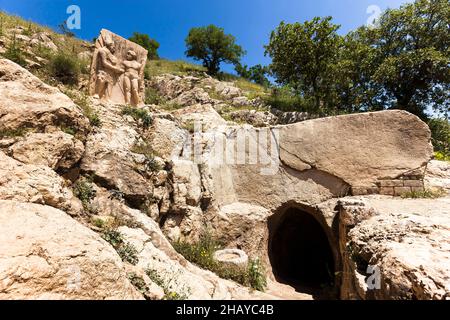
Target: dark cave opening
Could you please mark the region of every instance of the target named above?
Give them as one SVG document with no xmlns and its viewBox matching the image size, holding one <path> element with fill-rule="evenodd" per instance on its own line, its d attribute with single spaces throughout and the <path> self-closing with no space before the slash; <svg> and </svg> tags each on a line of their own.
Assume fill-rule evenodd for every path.
<svg viewBox="0 0 450 320">
<path fill-rule="evenodd" d="M 314 216 L 300 209 L 294 208 L 290 208 L 281 215 L 273 217 L 276 220 L 270 224 L 271 237 L 269 249 L 269 255 L 274 275 L 279 282 L 287 284 L 293 287 L 299 292 L 317 293 L 326 289 L 332 288 L 334 284 L 334 276 L 335 268 L 332 250 L 326 232 Z"/>
</svg>

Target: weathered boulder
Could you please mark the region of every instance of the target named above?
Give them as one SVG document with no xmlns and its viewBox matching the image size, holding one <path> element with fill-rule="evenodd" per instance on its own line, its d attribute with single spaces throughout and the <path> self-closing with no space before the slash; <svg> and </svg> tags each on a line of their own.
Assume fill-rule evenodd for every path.
<svg viewBox="0 0 450 320">
<path fill-rule="evenodd" d="M 442 300 L 447 299 L 450 295 L 450 198 L 443 198 L 435 200 L 419 199 L 391 199 L 380 197 L 376 198 L 368 198 L 358 206 L 353 205 L 353 210 L 344 205 L 340 212 L 341 249 L 344 265 L 341 295 L 343 299 L 412 299 L 427 300 L 431 299 Z M 368 272 L 368 266 L 372 267 L 372 273 Z"/>
<path fill-rule="evenodd" d="M 153 149 L 157 151 L 158 155 L 165 159 L 169 159 L 173 157 L 179 155 L 186 140 L 188 135 L 187 131 L 179 127 L 176 122 L 168 119 L 156 117 L 153 122 L 152 126 L 148 133 L 146 133 L 146 136 Z"/>
<path fill-rule="evenodd" d="M 31 39 L 30 43 L 32 46 L 43 47 L 48 49 L 54 52 L 58 51 L 58 48 L 52 40 L 50 34 L 46 32 L 40 32 L 35 34 L 34 34 Z"/>
<path fill-rule="evenodd" d="M 164 75 L 153 77 L 151 81 L 150 86 L 154 88 L 158 91 L 160 95 L 165 97 L 168 99 L 175 99 L 184 92 L 191 90 L 194 86 L 194 84 L 199 82 L 200 79 L 195 77 L 190 77 L 180 76 L 168 74 L 164 74 Z"/>
<path fill-rule="evenodd" d="M 28 134 L 20 141 L 9 148 L 10 155 L 15 159 L 28 164 L 44 165 L 55 170 L 60 169 L 69 169 L 75 165 L 81 158 L 84 152 L 84 147 L 83 143 L 70 134 L 63 133 L 62 131 L 58 131 L 51 133 L 34 133 Z"/>
<path fill-rule="evenodd" d="M 171 163 L 173 163 L 172 173 L 173 177 L 174 199 L 173 204 L 175 208 L 183 208 L 187 206 L 197 206 L 199 203 L 202 195 L 200 174 L 199 172 L 198 165 L 191 161 L 183 160 L 175 160 Z"/>
<path fill-rule="evenodd" d="M 80 109 L 74 102 L 56 88 L 48 86 L 28 71 L 11 61 L 4 59 L 0 59 L 0 133 L 23 130 L 31 128 L 35 131 L 44 131 L 47 126 L 54 127 L 63 127 L 70 128 L 82 133 L 87 133 L 89 126 L 89 122 Z"/>
<path fill-rule="evenodd" d="M 49 205 L 60 209 L 74 215 L 78 214 L 82 211 L 82 207 L 79 201 L 65 185 L 65 181 L 52 170 L 45 166 L 41 166 L 24 164 L 7 156 L 0 150 L 0 200 L 13 200 L 23 202 L 29 202 Z"/>
<path fill-rule="evenodd" d="M 267 111 L 245 110 L 235 111 L 230 113 L 230 116 L 233 121 L 247 123 L 252 125 L 255 127 L 263 127 L 275 125 L 278 123 L 278 118 L 271 113 Z"/>
<path fill-rule="evenodd" d="M 200 131 L 204 131 L 214 129 L 218 127 L 226 125 L 227 123 L 214 109 L 211 104 L 196 104 L 191 106 L 177 110 L 173 114 L 184 126 L 189 127 L 188 129 L 192 131 L 196 129 Z M 193 126 L 197 124 L 198 125 L 198 129 Z"/>
<path fill-rule="evenodd" d="M 102 127 L 98 129 L 93 133 L 88 136 L 85 147 L 86 151 L 81 162 L 81 171 L 92 174 L 96 182 L 109 189 L 114 189 L 123 193 L 131 202 L 142 203 L 152 191 L 151 185 L 137 170 L 145 161 L 145 155 L 134 153 L 133 148 L 139 141 L 140 136 L 134 122 L 130 123 L 124 121 L 121 106 L 108 104 L 104 104 L 94 101 L 94 108 L 97 111 L 102 122 Z"/>
<path fill-rule="evenodd" d="M 268 247 L 267 245 L 269 233 L 267 220 L 273 214 L 268 210 L 258 206 L 240 202 L 234 203 L 221 207 L 219 212 L 211 219 L 211 225 L 215 239 L 216 238 L 226 245 L 227 248 L 238 248 L 244 250 L 247 254 L 253 258 L 257 257 L 262 259 L 264 263 L 268 263 L 268 255 L 267 257 Z"/>
<path fill-rule="evenodd" d="M 0 201 L 0 258 L 0 299 L 142 299 L 142 295 L 134 289 L 127 278 L 122 261 L 112 247 L 111 247 L 95 233 L 80 224 L 59 210 L 46 206 L 8 201 Z"/>
<path fill-rule="evenodd" d="M 450 162 L 433 160 L 428 163 L 424 181 L 426 189 L 443 189 L 450 193 Z"/>
<path fill-rule="evenodd" d="M 338 177 L 350 185 L 354 190 L 364 188 L 374 188 L 380 179 L 395 179 L 411 171 L 425 168 L 432 155 L 432 146 L 430 142 L 430 131 L 427 125 L 417 117 L 405 111 L 394 110 L 380 112 L 356 114 L 318 119 L 280 127 L 280 159 L 286 165 L 298 171 L 304 171 L 312 168 L 326 172 L 331 175 Z"/>
</svg>

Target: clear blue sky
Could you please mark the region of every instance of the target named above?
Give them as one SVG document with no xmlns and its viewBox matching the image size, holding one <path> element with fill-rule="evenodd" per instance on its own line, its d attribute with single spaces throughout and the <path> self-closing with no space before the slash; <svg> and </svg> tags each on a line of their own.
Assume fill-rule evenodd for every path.
<svg viewBox="0 0 450 320">
<path fill-rule="evenodd" d="M 375 5 L 382 9 L 398 7 L 408 0 L 230 0 L 226 1 L 206 0 L 137 0 L 133 1 L 99 0 L 0 0 L 0 9 L 48 26 L 55 28 L 68 17 L 66 10 L 69 5 L 78 5 L 81 9 L 81 29 L 75 32 L 78 37 L 90 40 L 97 36 L 101 28 L 106 28 L 125 37 L 129 37 L 135 31 L 147 33 L 161 43 L 159 52 L 161 57 L 169 59 L 185 59 L 184 55 L 185 47 L 184 40 L 190 28 L 211 24 L 215 24 L 224 28 L 226 32 L 234 35 L 247 52 L 242 62 L 249 65 L 270 63 L 267 57 L 265 59 L 263 46 L 267 44 L 270 33 L 281 21 L 292 22 L 302 22 L 317 16 L 333 15 L 335 23 L 342 24 L 341 34 L 366 23 L 371 14 L 366 12 L 369 6 Z M 226 70 L 231 71 L 232 67 L 226 66 Z"/>
</svg>

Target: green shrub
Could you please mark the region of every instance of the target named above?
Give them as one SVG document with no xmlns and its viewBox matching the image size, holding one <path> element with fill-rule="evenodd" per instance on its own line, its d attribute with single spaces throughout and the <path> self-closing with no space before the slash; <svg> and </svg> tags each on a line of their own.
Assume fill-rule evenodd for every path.
<svg viewBox="0 0 450 320">
<path fill-rule="evenodd" d="M 81 70 L 80 63 L 77 57 L 63 53 L 58 53 L 50 59 L 49 66 L 50 72 L 53 77 L 62 83 L 68 85 L 77 85 Z"/>
<path fill-rule="evenodd" d="M 5 53 L 3 54 L 4 58 L 8 59 L 24 67 L 26 66 L 26 61 L 22 49 L 16 40 L 16 36 L 14 33 L 12 41 L 8 47 Z"/>
<path fill-rule="evenodd" d="M 267 282 L 265 274 L 265 270 L 261 263 L 261 262 L 258 258 L 256 259 L 252 259 L 249 261 L 248 270 L 248 274 L 250 285 L 253 288 L 259 291 L 263 291 L 265 290 L 267 286 Z"/>
<path fill-rule="evenodd" d="M 432 142 L 436 152 L 437 152 L 445 158 L 450 158 L 450 124 L 449 120 L 445 119 L 437 118 L 433 118 L 428 121 L 429 126 L 432 134 Z"/>
<path fill-rule="evenodd" d="M 145 142 L 139 142 L 135 143 L 131 149 L 132 152 L 134 153 L 141 154 L 147 157 L 154 157 L 155 153 L 155 152 L 151 145 L 144 141 Z"/>
<path fill-rule="evenodd" d="M 293 111 L 306 112 L 311 111 L 304 99 L 294 94 L 288 87 L 283 87 L 272 90 L 272 93 L 264 98 L 265 103 L 270 106 L 279 110 L 287 112 Z"/>
<path fill-rule="evenodd" d="M 138 261 L 139 263 L 138 253 L 137 249 L 131 244 L 127 242 L 125 243 L 124 243 L 115 249 L 123 261 L 127 262 L 133 265 L 137 265 Z"/>
<path fill-rule="evenodd" d="M 443 197 L 446 193 L 444 190 L 440 189 L 425 189 L 427 190 L 419 191 L 414 191 L 403 193 L 401 196 L 402 198 L 419 199 L 423 198 L 432 199 Z"/>
<path fill-rule="evenodd" d="M 63 132 L 70 135 L 75 136 L 77 132 L 77 129 L 72 127 L 67 127 L 64 125 L 63 124 L 60 128 Z"/>
<path fill-rule="evenodd" d="M 157 105 L 166 103 L 166 99 L 165 99 L 160 95 L 156 89 L 150 87 L 146 89 L 145 96 L 145 103 L 151 105 L 149 104 Z"/>
<path fill-rule="evenodd" d="M 91 218 L 91 223 L 96 227 L 100 229 L 101 229 L 105 228 L 106 224 L 107 223 L 103 220 L 98 218 L 93 218 L 92 220 Z"/>
<path fill-rule="evenodd" d="M 97 127 L 101 127 L 102 124 L 99 115 L 96 113 L 88 113 L 87 116 L 91 125 L 92 126 Z"/>
<path fill-rule="evenodd" d="M 146 171 L 155 172 L 157 172 L 163 169 L 157 160 L 153 157 L 147 157 L 145 160 L 144 166 Z"/>
<path fill-rule="evenodd" d="M 441 161 L 445 161 L 450 162 L 450 154 L 446 155 L 444 153 L 440 152 L 435 152 L 434 154 L 434 158 L 437 160 Z"/>
<path fill-rule="evenodd" d="M 250 259 L 247 267 L 233 267 L 221 265 L 215 261 L 213 257 L 215 252 L 221 249 L 222 245 L 218 241 L 214 240 L 210 234 L 206 232 L 200 236 L 199 241 L 194 243 L 189 243 L 182 241 L 178 241 L 172 244 L 176 251 L 182 255 L 189 261 L 204 269 L 209 270 L 217 274 L 220 278 L 231 280 L 260 291 L 264 291 L 267 285 L 265 271 L 259 259 L 254 260 Z"/>
<path fill-rule="evenodd" d="M 97 127 L 101 127 L 102 124 L 100 119 L 98 113 L 94 112 L 89 98 L 85 93 L 81 92 L 75 92 L 74 90 L 70 90 L 66 89 L 67 90 L 63 90 L 63 93 L 67 95 L 72 101 L 82 109 L 83 113 L 88 119 L 90 123 L 91 126 Z"/>
<path fill-rule="evenodd" d="M 124 241 L 122 234 L 119 231 L 115 230 L 105 230 L 102 236 L 103 239 L 109 243 L 115 248 L 121 245 Z"/>
<path fill-rule="evenodd" d="M 168 280 L 168 281 L 159 275 L 157 271 L 149 268 L 145 271 L 147 275 L 156 285 L 157 285 L 163 289 L 165 295 L 163 299 L 164 300 L 186 300 L 188 299 L 190 294 L 190 290 L 188 289 L 182 288 L 182 292 L 181 293 L 173 291 L 169 288 L 173 280 L 174 281 L 177 275 L 173 275 L 172 279 Z"/>
<path fill-rule="evenodd" d="M 200 236 L 199 241 L 191 244 L 183 241 L 178 241 L 173 244 L 173 246 L 177 252 L 184 256 L 188 260 L 197 265 L 205 269 L 212 270 L 217 269 L 217 264 L 213 258 L 214 253 L 222 248 L 221 244 L 213 239 L 209 232 L 205 232 Z"/>
<path fill-rule="evenodd" d="M 91 204 L 91 200 L 95 198 L 96 194 L 96 192 L 91 181 L 87 180 L 89 179 L 82 178 L 77 181 L 74 186 L 74 195 L 79 199 L 80 199 L 83 205 L 84 209 L 90 212 L 92 212 Z"/>
<path fill-rule="evenodd" d="M 7 138 L 20 137 L 25 135 L 28 131 L 27 129 L 23 128 L 19 128 L 17 129 L 0 129 L 0 138 Z"/>
<path fill-rule="evenodd" d="M 133 245 L 129 243 L 124 241 L 122 234 L 118 231 L 114 229 L 108 229 L 103 232 L 102 237 L 104 240 L 111 244 L 123 261 L 127 262 L 133 265 L 135 265 L 139 262 L 138 253 L 137 249 Z"/>
<path fill-rule="evenodd" d="M 140 292 L 144 295 L 147 293 L 149 289 L 143 278 L 139 276 L 135 273 L 128 273 L 127 276 L 133 286 Z"/>
<path fill-rule="evenodd" d="M 135 121 L 141 122 L 144 129 L 148 129 L 152 124 L 153 123 L 153 119 L 150 114 L 147 110 L 135 107 L 129 106 L 124 106 L 122 110 L 122 114 L 131 116 Z"/>
</svg>

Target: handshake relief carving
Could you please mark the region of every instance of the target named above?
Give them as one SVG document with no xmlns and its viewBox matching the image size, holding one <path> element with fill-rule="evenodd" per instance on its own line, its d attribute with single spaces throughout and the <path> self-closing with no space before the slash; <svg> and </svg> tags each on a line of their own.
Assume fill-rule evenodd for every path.
<svg viewBox="0 0 450 320">
<path fill-rule="evenodd" d="M 144 73 L 148 51 L 137 44 L 127 40 L 105 29 L 103 29 L 96 41 L 96 46 L 91 67 L 89 91 L 91 96 L 97 97 L 101 100 L 119 104 L 123 104 L 137 106 L 143 104 L 145 92 Z"/>
</svg>

